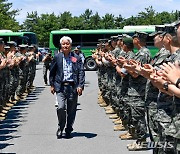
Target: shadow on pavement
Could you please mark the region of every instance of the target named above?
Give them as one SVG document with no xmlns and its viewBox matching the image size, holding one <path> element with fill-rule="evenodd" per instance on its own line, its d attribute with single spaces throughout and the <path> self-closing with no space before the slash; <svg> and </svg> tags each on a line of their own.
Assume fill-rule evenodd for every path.
<svg viewBox="0 0 180 154">
<path fill-rule="evenodd" d="M 72 135 L 72 137 L 80 137 L 93 138 L 97 136 L 97 134 L 91 133 L 84 133 L 74 132 L 70 135 Z"/>
<path fill-rule="evenodd" d="M 18 136 L 16 132 L 18 131 L 18 127 L 22 125 L 24 125 L 22 124 L 28 120 L 25 120 L 25 117 L 26 119 L 28 113 L 27 110 L 29 108 L 29 104 L 33 104 L 38 98 L 38 94 L 39 96 L 45 88 L 46 87 L 36 87 L 36 89 L 31 93 L 30 93 L 24 101 L 20 101 L 16 103 L 17 104 L 13 106 L 11 110 L 8 111 L 7 115 L 5 120 L 1 121 L 0 122 L 0 150 L 1 150 L 9 146 L 15 145 L 9 142 L 14 139 L 22 136 Z"/>
</svg>

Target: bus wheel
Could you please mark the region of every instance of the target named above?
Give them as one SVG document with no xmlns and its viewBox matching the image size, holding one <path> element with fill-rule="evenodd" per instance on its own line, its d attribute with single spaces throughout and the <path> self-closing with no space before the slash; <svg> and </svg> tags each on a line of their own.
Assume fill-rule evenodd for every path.
<svg viewBox="0 0 180 154">
<path fill-rule="evenodd" d="M 88 57 L 90 58 L 87 58 L 85 62 L 85 66 L 86 70 L 92 71 L 96 70 L 97 66 L 97 65 L 95 61 L 92 57 Z"/>
</svg>

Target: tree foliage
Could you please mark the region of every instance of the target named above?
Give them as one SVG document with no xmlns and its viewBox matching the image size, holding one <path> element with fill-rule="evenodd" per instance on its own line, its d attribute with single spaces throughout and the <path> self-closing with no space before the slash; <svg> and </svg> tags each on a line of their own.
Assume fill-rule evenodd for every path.
<svg viewBox="0 0 180 154">
<path fill-rule="evenodd" d="M 8 3 L 7 0 L 0 0 L 0 29 L 10 29 L 14 31 L 16 31 L 20 29 L 20 25 L 19 24 L 15 19 L 15 18 L 18 14 L 20 10 L 11 9 L 12 7 L 12 3 Z"/>
</svg>

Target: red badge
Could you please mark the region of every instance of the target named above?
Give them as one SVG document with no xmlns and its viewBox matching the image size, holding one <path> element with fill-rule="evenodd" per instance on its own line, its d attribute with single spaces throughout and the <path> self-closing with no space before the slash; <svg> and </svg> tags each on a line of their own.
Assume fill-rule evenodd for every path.
<svg viewBox="0 0 180 154">
<path fill-rule="evenodd" d="M 71 60 L 74 64 L 77 60 L 77 58 L 73 57 L 71 57 Z"/>
</svg>

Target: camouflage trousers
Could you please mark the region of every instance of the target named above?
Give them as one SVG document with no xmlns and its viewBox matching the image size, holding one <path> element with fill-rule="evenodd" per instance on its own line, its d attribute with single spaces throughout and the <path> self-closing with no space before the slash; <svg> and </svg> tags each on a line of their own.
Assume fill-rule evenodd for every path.
<svg viewBox="0 0 180 154">
<path fill-rule="evenodd" d="M 21 95 L 25 92 L 26 86 L 26 80 L 25 76 L 19 76 L 19 81 L 18 86 L 16 92 L 16 93 L 19 97 Z"/>
<path fill-rule="evenodd" d="M 157 112 L 154 116 L 155 123 L 157 124 L 158 130 L 157 132 L 159 140 L 158 142 L 165 144 L 168 143 L 173 143 L 173 145 L 174 145 L 174 138 L 173 136 L 176 132 L 175 125 L 174 127 L 173 120 L 174 110 L 174 106 L 172 102 L 170 103 L 162 102 L 158 102 L 157 107 Z M 175 147 L 173 146 L 173 148 L 168 148 L 165 146 L 160 147 L 162 148 L 155 149 L 156 153 L 161 154 L 171 153 L 174 154 L 175 152 Z"/>
<path fill-rule="evenodd" d="M 141 98 L 143 97 L 137 96 L 130 96 L 129 98 L 128 105 L 130 110 L 128 111 L 130 111 L 129 116 L 129 118 L 130 122 L 129 120 L 130 127 L 134 127 L 136 131 L 137 137 L 138 138 L 137 141 L 142 141 L 146 140 L 147 134 L 146 122 L 145 115 L 146 110 L 145 107 L 145 103 L 143 99 Z"/>
<path fill-rule="evenodd" d="M 147 127 L 148 125 L 149 134 L 151 141 L 156 142 L 159 140 L 158 131 L 158 125 L 156 121 L 156 116 L 155 116 L 157 113 L 157 102 L 148 100 L 150 102 L 146 103 L 149 105 L 146 106 L 147 112 L 146 110 L 147 116 L 147 125 L 148 123 Z"/>
</svg>

